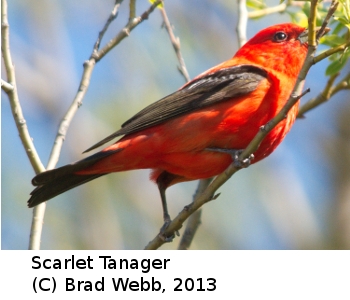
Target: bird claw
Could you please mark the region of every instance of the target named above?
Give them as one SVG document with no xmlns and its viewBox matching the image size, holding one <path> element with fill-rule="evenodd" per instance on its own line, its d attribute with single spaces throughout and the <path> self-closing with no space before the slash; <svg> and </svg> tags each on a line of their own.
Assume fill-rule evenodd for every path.
<svg viewBox="0 0 350 300">
<path fill-rule="evenodd" d="M 254 154 L 250 154 L 249 157 L 245 158 L 242 161 L 239 157 L 244 150 L 242 149 L 238 150 L 234 149 L 216 148 L 206 148 L 206 150 L 217 152 L 226 153 L 231 155 L 235 168 L 239 169 L 243 168 L 247 168 L 251 163 L 251 162 L 254 158 Z"/>
<path fill-rule="evenodd" d="M 175 233 L 178 236 L 180 236 L 179 231 L 176 230 L 175 232 L 170 235 L 165 235 L 165 232 L 169 225 L 170 225 L 171 221 L 170 217 L 168 217 L 164 219 L 164 223 L 160 230 L 159 235 L 160 238 L 165 242 L 172 242 L 175 237 Z"/>
<path fill-rule="evenodd" d="M 232 156 L 234 166 L 238 169 L 245 168 L 249 167 L 251 163 L 254 158 L 254 154 L 250 154 L 249 157 L 245 158 L 242 161 L 239 157 L 240 155 L 244 150 L 236 150 L 234 154 L 230 155 Z"/>
</svg>

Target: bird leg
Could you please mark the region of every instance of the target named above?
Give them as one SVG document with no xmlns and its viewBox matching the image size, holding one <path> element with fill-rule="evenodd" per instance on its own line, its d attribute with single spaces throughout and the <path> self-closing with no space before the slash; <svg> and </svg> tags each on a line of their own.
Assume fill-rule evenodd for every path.
<svg viewBox="0 0 350 300">
<path fill-rule="evenodd" d="M 174 233 L 170 236 L 166 236 L 164 233 L 166 229 L 169 225 L 171 223 L 171 219 L 168 210 L 165 191 L 166 191 L 166 189 L 170 184 L 176 177 L 176 175 L 163 171 L 158 177 L 156 181 L 157 183 L 161 198 L 163 213 L 163 217 L 164 223 L 160 230 L 159 236 L 166 242 L 170 242 L 174 239 L 175 235 Z M 179 231 L 175 231 L 176 235 L 179 236 Z"/>
<path fill-rule="evenodd" d="M 245 150 L 243 149 L 236 149 L 216 148 L 206 148 L 205 150 L 216 152 L 225 153 L 230 154 L 232 158 L 234 166 L 238 169 L 245 168 L 247 168 L 251 163 L 254 158 L 254 154 L 250 154 L 249 157 L 248 157 L 244 159 L 243 160 L 239 158 L 240 154 Z"/>
</svg>

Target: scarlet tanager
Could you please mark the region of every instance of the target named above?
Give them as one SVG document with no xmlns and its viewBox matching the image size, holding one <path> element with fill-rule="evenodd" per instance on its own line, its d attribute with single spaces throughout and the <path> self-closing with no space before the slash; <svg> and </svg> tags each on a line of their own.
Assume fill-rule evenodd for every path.
<svg viewBox="0 0 350 300">
<path fill-rule="evenodd" d="M 262 30 L 252 38 L 230 59 L 202 73 L 175 92 L 146 107 L 124 123 L 119 130 L 97 143 L 86 151 L 94 149 L 119 136 L 123 136 L 118 141 L 99 152 L 72 164 L 38 174 L 33 178 L 32 183 L 36 187 L 31 193 L 28 206 L 33 207 L 66 191 L 108 173 L 139 169 L 152 169 L 150 177 L 158 186 L 161 196 L 165 223 L 170 221 L 166 203 L 165 191 L 169 186 L 181 182 L 212 177 L 221 173 L 232 163 L 234 150 L 244 149 L 258 132 L 259 128 L 273 118 L 286 103 L 291 94 L 307 54 L 307 30 L 297 25 L 288 23 L 272 26 Z M 277 125 L 265 138 L 256 152 L 251 162 L 255 163 L 271 154 L 282 141 L 290 129 L 296 118 L 299 102 L 289 112 L 284 120 Z"/>
</svg>

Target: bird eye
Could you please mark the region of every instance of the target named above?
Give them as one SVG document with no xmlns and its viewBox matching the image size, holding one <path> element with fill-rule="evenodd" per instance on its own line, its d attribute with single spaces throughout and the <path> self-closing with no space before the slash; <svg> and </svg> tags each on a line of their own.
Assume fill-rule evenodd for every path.
<svg viewBox="0 0 350 300">
<path fill-rule="evenodd" d="M 273 36 L 274 41 L 279 42 L 285 41 L 287 38 L 287 34 L 284 32 L 277 32 L 274 36 L 274 38 Z"/>
</svg>

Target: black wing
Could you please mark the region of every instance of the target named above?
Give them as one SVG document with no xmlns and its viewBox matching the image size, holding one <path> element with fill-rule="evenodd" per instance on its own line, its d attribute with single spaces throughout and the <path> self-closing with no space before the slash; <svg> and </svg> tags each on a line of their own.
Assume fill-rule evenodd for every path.
<svg viewBox="0 0 350 300">
<path fill-rule="evenodd" d="M 122 128 L 86 150 L 85 153 L 102 145 L 118 136 L 134 133 L 159 124 L 171 119 L 214 104 L 223 101 L 252 92 L 256 89 L 260 82 L 268 76 L 265 70 L 255 66 L 249 65 L 237 65 L 239 66 L 230 67 L 207 74 L 192 81 L 179 90 L 146 107 L 123 124 Z"/>
</svg>

